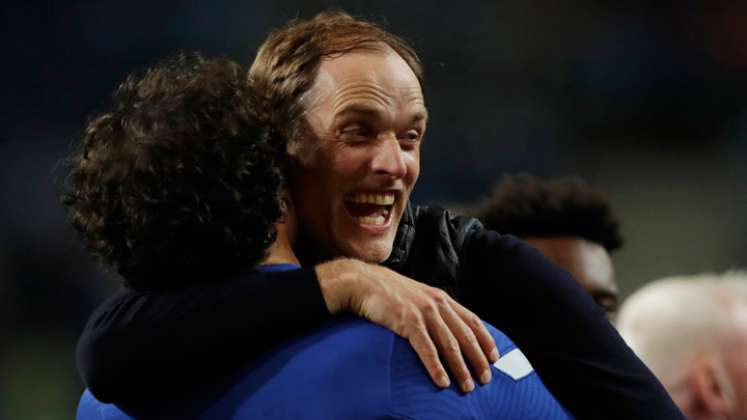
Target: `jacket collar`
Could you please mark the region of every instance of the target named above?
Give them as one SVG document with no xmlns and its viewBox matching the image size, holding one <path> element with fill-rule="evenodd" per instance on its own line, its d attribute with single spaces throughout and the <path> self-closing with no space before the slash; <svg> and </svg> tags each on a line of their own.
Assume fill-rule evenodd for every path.
<svg viewBox="0 0 747 420">
<path fill-rule="evenodd" d="M 397 233 L 395 237 L 391 253 L 389 257 L 384 263 L 386 266 L 396 270 L 404 265 L 406 261 L 415 236 L 415 224 L 417 207 L 413 207 L 409 199 L 402 217 L 399 224 Z"/>
</svg>

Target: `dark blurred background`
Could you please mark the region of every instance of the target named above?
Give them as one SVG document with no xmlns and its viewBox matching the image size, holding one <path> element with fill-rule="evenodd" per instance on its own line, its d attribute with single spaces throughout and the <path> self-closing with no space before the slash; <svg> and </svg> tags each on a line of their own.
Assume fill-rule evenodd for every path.
<svg viewBox="0 0 747 420">
<path fill-rule="evenodd" d="M 119 285 L 116 276 L 97 267 L 85 257 L 58 203 L 60 161 L 80 134 L 88 115 L 106 106 L 109 94 L 128 73 L 178 51 L 202 51 L 210 55 L 226 55 L 247 65 L 267 31 L 291 18 L 335 7 L 381 22 L 414 43 L 427 67 L 426 99 L 432 116 L 422 158 L 422 174 L 413 200 L 460 206 L 480 199 L 503 173 L 528 172 L 543 176 L 576 174 L 608 192 L 622 220 L 626 245 L 614 258 L 625 295 L 658 276 L 726 269 L 747 264 L 747 2 L 713 0 L 668 2 L 568 1 L 482 1 L 436 2 L 420 0 L 330 2 L 314 1 L 195 1 L 167 2 L 131 1 L 6 2 L 2 9 L 2 107 L 0 127 L 0 419 L 72 419 L 82 385 L 74 369 L 73 346 L 89 312 Z"/>
</svg>

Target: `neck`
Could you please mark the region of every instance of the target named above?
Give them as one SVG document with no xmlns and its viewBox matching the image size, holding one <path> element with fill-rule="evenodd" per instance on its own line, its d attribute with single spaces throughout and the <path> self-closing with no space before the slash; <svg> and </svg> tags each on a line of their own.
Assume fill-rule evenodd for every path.
<svg viewBox="0 0 747 420">
<path fill-rule="evenodd" d="M 301 265 L 292 248 L 287 236 L 285 235 L 278 234 L 275 242 L 270 247 L 264 259 L 260 263 L 260 265 L 281 264 L 287 263 L 292 264 Z"/>
</svg>

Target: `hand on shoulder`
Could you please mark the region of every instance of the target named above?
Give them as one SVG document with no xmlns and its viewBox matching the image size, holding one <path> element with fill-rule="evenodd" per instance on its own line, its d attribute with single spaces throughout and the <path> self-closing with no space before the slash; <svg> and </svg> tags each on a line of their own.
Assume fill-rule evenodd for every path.
<svg viewBox="0 0 747 420">
<path fill-rule="evenodd" d="M 467 359 L 476 377 L 484 384 L 491 380 L 489 362 L 495 362 L 499 356 L 494 340 L 481 321 L 476 315 L 458 303 L 444 291 L 413 280 L 384 267 L 351 259 L 339 259 L 316 265 L 316 272 L 329 313 L 348 311 L 387 328 L 409 341 L 424 364 L 432 380 L 440 387 L 448 387 L 450 382 L 441 360 L 444 360 L 462 392 L 471 392 L 474 388 L 474 381 L 465 361 Z"/>
</svg>

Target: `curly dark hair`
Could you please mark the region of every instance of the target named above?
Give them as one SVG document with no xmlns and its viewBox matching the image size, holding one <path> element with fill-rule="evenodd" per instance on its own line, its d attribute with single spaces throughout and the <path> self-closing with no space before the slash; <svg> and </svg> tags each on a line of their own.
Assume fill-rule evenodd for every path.
<svg viewBox="0 0 747 420">
<path fill-rule="evenodd" d="M 164 289 L 198 281 L 220 280 L 258 262 L 275 239 L 274 224 L 281 215 L 280 195 L 282 180 L 277 164 L 278 154 L 270 145 L 268 132 L 258 118 L 259 99 L 248 85 L 242 67 L 226 58 L 208 59 L 197 53 L 179 55 L 161 62 L 144 72 L 130 75 L 114 92 L 112 108 L 90 120 L 79 144 L 66 161 L 67 176 L 63 187 L 62 200 L 72 224 L 79 233 L 87 250 L 98 260 L 111 266 L 124 277 L 126 284 L 137 289 Z"/>
<path fill-rule="evenodd" d="M 619 222 L 612 212 L 610 204 L 605 194 L 589 186 L 578 177 L 568 177 L 545 180 L 526 174 L 513 176 L 505 176 L 494 188 L 492 195 L 479 206 L 474 215 L 489 229 L 522 237 L 543 237 L 576 236 L 600 244 L 610 252 L 621 247 L 624 242 L 619 232 Z"/>
</svg>

